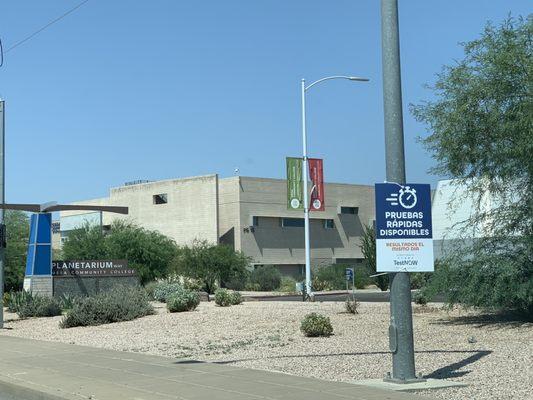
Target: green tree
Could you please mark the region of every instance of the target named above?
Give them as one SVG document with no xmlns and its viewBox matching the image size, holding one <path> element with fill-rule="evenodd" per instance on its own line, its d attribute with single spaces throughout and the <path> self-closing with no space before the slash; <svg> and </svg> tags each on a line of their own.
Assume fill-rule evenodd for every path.
<svg viewBox="0 0 533 400">
<path fill-rule="evenodd" d="M 363 255 L 365 259 L 365 262 L 372 274 L 376 274 L 376 240 L 375 229 L 371 226 L 363 226 L 363 234 L 361 238 L 361 242 L 360 247 Z M 385 291 L 388 289 L 389 281 L 388 275 L 381 275 L 374 277 L 375 284 L 376 284 L 380 290 Z"/>
<path fill-rule="evenodd" d="M 463 44 L 464 58 L 453 65 L 444 67 L 432 88 L 434 100 L 410 107 L 417 120 L 426 124 L 431 133 L 421 140 L 437 162 L 432 172 L 453 178 L 468 190 L 468 195 L 475 200 L 475 209 L 472 217 L 458 226 L 463 232 L 482 229 L 485 237 L 480 239 L 456 241 L 456 246 L 444 256 L 431 281 L 432 288 L 447 293 L 449 302 L 482 307 L 514 309 L 533 314 L 533 137 L 533 46 L 532 42 L 533 20 L 530 15 L 526 20 L 509 18 L 499 26 L 487 25 L 479 39 Z M 494 207 L 489 210 L 483 204 L 488 195 Z"/>
<path fill-rule="evenodd" d="M 87 226 L 73 231 L 69 234 L 68 239 L 63 245 L 63 258 L 68 259 L 126 259 L 131 267 L 135 269 L 140 279 L 143 284 L 155 279 L 166 277 L 178 253 L 178 248 L 173 240 L 158 232 L 147 230 L 132 223 L 118 220 L 114 222 L 109 233 L 103 233 L 99 226 Z"/>
<path fill-rule="evenodd" d="M 7 236 L 7 247 L 5 253 L 4 287 L 6 291 L 14 291 L 22 289 L 24 275 L 29 235 L 29 222 L 27 214 L 21 211 L 6 210 L 5 215 L 5 220 Z"/>
<path fill-rule="evenodd" d="M 246 276 L 250 259 L 241 252 L 235 251 L 230 247 L 225 245 L 215 245 L 205 241 L 196 240 L 191 246 L 185 246 L 181 248 L 175 264 L 177 273 L 184 276 L 199 280 L 204 284 L 205 290 L 209 293 L 214 293 L 217 283 L 230 281 L 233 279 Z"/>
</svg>

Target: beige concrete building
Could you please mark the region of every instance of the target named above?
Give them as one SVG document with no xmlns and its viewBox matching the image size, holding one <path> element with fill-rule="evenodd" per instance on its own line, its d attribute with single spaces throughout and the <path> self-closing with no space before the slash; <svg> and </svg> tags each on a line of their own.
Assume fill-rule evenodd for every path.
<svg viewBox="0 0 533 400">
<path fill-rule="evenodd" d="M 60 227 L 56 235 L 65 241 L 70 231 L 85 224 L 99 224 L 107 230 L 115 219 L 126 218 L 150 230 L 156 230 L 172 238 L 180 245 L 190 244 L 196 239 L 227 244 L 251 257 L 253 265 L 275 265 L 287 274 L 298 275 L 304 272 L 304 244 L 303 211 L 288 211 L 286 201 L 287 184 L 285 180 L 236 176 L 220 179 L 216 174 L 196 177 L 149 182 L 135 182 L 111 189 L 109 197 L 77 202 L 81 204 L 116 205 L 129 207 L 129 216 L 96 212 L 66 211 L 60 213 Z M 362 261 L 363 256 L 359 247 L 363 226 L 372 222 L 374 218 L 374 186 L 326 183 L 325 188 L 326 209 L 322 212 L 312 212 L 310 229 L 312 265 L 324 265 L 334 263 L 356 263 Z"/>
</svg>

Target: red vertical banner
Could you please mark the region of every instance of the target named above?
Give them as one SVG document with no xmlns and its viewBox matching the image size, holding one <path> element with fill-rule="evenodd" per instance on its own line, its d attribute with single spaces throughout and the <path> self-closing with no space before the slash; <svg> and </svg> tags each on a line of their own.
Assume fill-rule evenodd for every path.
<svg viewBox="0 0 533 400">
<path fill-rule="evenodd" d="M 325 211 L 325 195 L 324 190 L 323 167 L 323 159 L 308 158 L 309 172 L 310 178 L 313 184 L 311 192 L 310 206 L 309 207 L 310 211 Z"/>
</svg>

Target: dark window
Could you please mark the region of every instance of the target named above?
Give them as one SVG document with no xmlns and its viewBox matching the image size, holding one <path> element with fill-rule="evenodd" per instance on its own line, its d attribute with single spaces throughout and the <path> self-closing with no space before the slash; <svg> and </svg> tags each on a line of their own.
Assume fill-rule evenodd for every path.
<svg viewBox="0 0 533 400">
<path fill-rule="evenodd" d="M 284 227 L 304 227 L 304 219 L 302 218 L 281 218 L 281 226 Z"/>
<path fill-rule="evenodd" d="M 357 215 L 358 213 L 358 207 L 353 207 L 341 206 L 341 214 L 348 214 Z"/>
<path fill-rule="evenodd" d="M 155 194 L 157 195 L 153 195 L 153 204 L 157 205 L 160 204 L 167 204 L 167 194 Z"/>
<path fill-rule="evenodd" d="M 59 233 L 60 231 L 60 222 L 52 222 L 52 233 Z"/>
<path fill-rule="evenodd" d="M 332 219 L 328 219 L 324 220 L 324 228 L 327 229 L 334 229 L 335 227 L 334 220 Z"/>
<path fill-rule="evenodd" d="M 257 216 L 253 216 L 252 219 L 252 226 L 256 227 L 259 226 L 259 217 Z"/>
</svg>

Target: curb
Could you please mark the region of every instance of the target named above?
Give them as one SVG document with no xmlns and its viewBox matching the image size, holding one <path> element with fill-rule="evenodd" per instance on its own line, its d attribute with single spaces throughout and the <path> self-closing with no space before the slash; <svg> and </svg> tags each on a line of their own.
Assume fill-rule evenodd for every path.
<svg viewBox="0 0 533 400">
<path fill-rule="evenodd" d="M 66 400 L 66 397 L 59 396 L 52 394 L 33 389 L 23 385 L 10 382 L 5 380 L 6 376 L 0 376 L 0 400 Z"/>
</svg>

